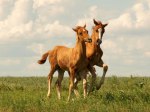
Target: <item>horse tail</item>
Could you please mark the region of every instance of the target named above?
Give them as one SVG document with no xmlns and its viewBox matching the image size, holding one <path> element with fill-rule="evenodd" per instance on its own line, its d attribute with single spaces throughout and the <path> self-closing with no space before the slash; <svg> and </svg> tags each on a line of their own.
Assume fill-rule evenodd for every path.
<svg viewBox="0 0 150 112">
<path fill-rule="evenodd" d="M 39 60 L 38 61 L 39 64 L 44 64 L 45 63 L 50 52 L 49 50 L 48 52 L 47 52 L 43 54 L 41 59 Z"/>
</svg>

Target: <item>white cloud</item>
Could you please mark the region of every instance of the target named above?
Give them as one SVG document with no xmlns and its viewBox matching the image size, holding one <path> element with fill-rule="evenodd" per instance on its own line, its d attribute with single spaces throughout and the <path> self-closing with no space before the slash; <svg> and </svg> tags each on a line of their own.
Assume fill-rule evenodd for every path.
<svg viewBox="0 0 150 112">
<path fill-rule="evenodd" d="M 134 63 L 134 60 L 132 59 L 125 59 L 123 60 L 125 64 L 129 65 Z"/>
<path fill-rule="evenodd" d="M 135 26 L 135 27 L 139 28 L 143 27 L 141 28 L 145 28 L 146 26 L 146 28 L 150 26 L 147 25 L 150 25 L 149 23 L 150 15 L 150 7 L 146 4 L 150 3 L 150 1 L 145 2 L 147 3 L 141 3 L 143 2 L 139 3 L 138 2 L 135 6 L 134 4 L 133 10 L 135 11 L 136 19 L 137 19 L 136 22 L 137 22 Z"/>
<path fill-rule="evenodd" d="M 93 19 L 97 17 L 97 13 L 98 7 L 95 5 L 94 5 L 90 7 L 89 8 L 87 12 L 89 13 L 85 13 L 82 18 L 78 19 L 78 21 L 76 25 L 83 26 L 85 23 L 87 26 L 87 30 L 89 27 L 91 31 L 91 26 L 93 26 Z"/>
<path fill-rule="evenodd" d="M 27 23 L 32 20 L 34 19 L 34 12 L 32 6 L 33 6 L 33 2 L 30 0 L 19 0 L 15 2 L 14 8 L 10 15 L 9 14 L 7 21 L 6 19 L 6 24 L 9 24 L 11 27 L 14 26 Z"/>
<path fill-rule="evenodd" d="M 111 11 L 107 11 L 102 8 L 98 7 L 98 5 L 96 4 L 91 6 L 85 11 L 85 12 L 82 17 L 78 19 L 77 25 L 84 25 L 86 22 L 87 26 L 87 29 L 91 30 L 92 26 L 94 25 L 93 20 L 94 19 L 102 21 L 102 23 L 107 23 L 108 21 L 107 22 L 105 18 L 104 20 L 104 16 L 112 14 L 111 13 Z"/>
<path fill-rule="evenodd" d="M 124 13 L 126 14 L 122 14 L 119 18 L 111 20 L 110 19 L 109 26 L 110 27 L 112 28 L 110 29 L 111 31 L 116 30 L 118 31 L 119 29 L 119 32 L 121 27 L 123 31 L 124 29 L 128 28 L 126 29 L 131 29 L 133 25 L 133 20 L 132 22 L 131 15 L 128 13 Z"/>
<path fill-rule="evenodd" d="M 71 36 L 72 29 L 69 27 L 62 24 L 57 20 L 53 21 L 49 21 L 51 20 L 51 16 L 54 16 L 59 15 L 59 14 L 64 12 L 64 8 L 62 6 L 56 5 L 61 2 L 61 0 L 37 0 L 31 1 L 33 0 L 16 0 L 18 1 L 14 1 L 14 6 L 12 7 L 12 11 L 6 16 L 8 17 L 1 21 L 0 22 L 0 44 L 2 44 L 10 42 L 23 41 L 24 39 L 28 39 L 31 40 L 35 38 L 46 38 L 50 36 L 50 37 L 63 36 Z M 0 2 L 3 6 L 4 3 L 6 7 L 10 6 L 6 3 L 8 2 Z M 5 7 L 1 7 L 2 11 L 0 12 L 4 13 L 4 11 Z M 35 10 L 34 5 L 38 5 L 37 6 Z M 46 5 L 46 7 L 43 7 L 41 6 Z M 55 5 L 50 6 L 52 5 L 50 4 L 55 4 Z"/>
<path fill-rule="evenodd" d="M 35 62 L 31 63 L 27 66 L 27 68 L 25 69 L 32 71 L 40 69 L 41 66 L 37 63 Z"/>
<path fill-rule="evenodd" d="M 27 34 L 28 35 L 30 33 L 31 33 L 33 26 L 33 22 L 31 21 L 25 24 L 17 25 L 12 28 L 6 27 L 6 29 L 1 29 L 0 34 L 0 43 L 4 43 L 2 44 L 9 42 L 14 42 L 20 40 L 22 40 L 24 38 L 28 38 Z"/>
<path fill-rule="evenodd" d="M 32 44 L 28 46 L 27 45 L 27 49 L 29 49 L 35 53 L 39 55 L 42 55 L 46 50 L 45 49 L 45 45 L 40 43 L 34 43 Z"/>
<path fill-rule="evenodd" d="M 53 21 L 55 22 L 51 24 L 47 24 L 45 27 L 44 31 L 49 32 L 47 33 L 51 36 L 49 37 L 55 37 L 60 36 L 65 37 L 63 36 L 67 37 L 65 36 L 69 37 L 73 34 L 72 31 L 73 33 L 72 28 L 68 27 L 69 26 L 62 25 L 58 22 L 60 21 L 55 20 L 57 21 Z"/>
<path fill-rule="evenodd" d="M 112 39 L 112 37 L 110 40 L 110 38 L 103 41 L 103 45 L 102 45 L 104 49 L 110 50 L 112 52 L 113 49 L 115 53 L 116 51 L 116 54 L 122 54 L 124 50 L 125 51 L 132 51 L 136 50 L 143 51 L 147 51 L 149 48 L 149 37 L 143 37 L 145 38 L 138 36 L 133 35 L 135 36 L 130 35 L 132 36 L 126 35 L 128 36 L 124 35 L 126 36 L 120 36 L 120 37 L 118 36 Z"/>
<path fill-rule="evenodd" d="M 6 18 L 7 18 L 8 14 L 9 14 L 13 4 L 13 0 L 1 0 L 0 3 L 0 21 Z"/>
<path fill-rule="evenodd" d="M 146 51 L 144 54 L 145 56 L 150 58 L 150 51 Z"/>
<path fill-rule="evenodd" d="M 124 31 L 127 31 L 127 33 L 130 29 L 131 31 L 138 30 L 145 30 L 145 28 L 150 28 L 150 21 L 149 23 L 150 17 L 150 6 L 147 5 L 150 4 L 150 1 L 146 1 L 146 0 L 144 1 L 140 1 L 138 2 L 131 8 L 123 14 L 122 14 L 117 18 L 113 19 L 109 21 L 110 25 L 109 26 L 109 30 L 118 32 L 119 30 L 120 32 L 120 29 Z"/>
<path fill-rule="evenodd" d="M 103 38 L 103 45 L 102 45 L 104 53 L 109 60 L 111 60 L 111 63 L 120 63 L 120 65 L 129 66 L 129 65 L 136 66 L 142 66 L 144 61 L 145 61 L 148 60 L 149 56 L 149 48 L 150 50 L 149 41 L 149 36 L 150 34 L 148 30 L 150 29 L 150 22 L 148 22 L 150 19 L 150 8 L 148 4 L 150 4 L 150 1 L 145 1 L 137 1 L 137 3 L 133 5 L 134 6 L 123 13 L 118 17 L 110 20 L 104 36 L 106 36 L 107 39 Z M 143 60 L 143 61 L 139 61 L 139 60 Z"/>
<path fill-rule="evenodd" d="M 109 40 L 104 40 L 103 42 L 103 46 L 102 44 L 104 50 L 105 49 L 106 51 L 110 51 L 110 55 L 111 54 L 117 55 L 122 54 L 123 51 L 122 50 L 119 46 L 121 45 L 118 45 L 116 41 L 108 39 Z M 118 41 L 118 40 L 117 39 L 117 41 Z"/>
<path fill-rule="evenodd" d="M 22 62 L 18 59 L 3 59 L 5 60 L 1 60 L 0 63 L 1 66 L 9 66 L 18 65 Z"/>
<path fill-rule="evenodd" d="M 44 7 L 45 5 L 56 4 L 61 2 L 63 0 L 34 0 L 34 4 L 33 7 L 35 8 Z"/>
<path fill-rule="evenodd" d="M 61 6 L 51 6 L 48 12 L 50 13 L 48 14 L 52 16 L 53 14 L 53 16 L 56 15 L 60 14 L 64 12 L 64 8 Z"/>
<path fill-rule="evenodd" d="M 97 14 L 98 10 L 97 12 L 98 8 L 96 5 L 94 5 L 90 7 L 89 12 L 90 17 L 94 17 L 92 18 L 97 17 L 98 13 Z"/>
<path fill-rule="evenodd" d="M 38 64 L 37 61 L 42 57 L 36 56 L 33 57 L 32 57 L 26 61 L 29 62 L 25 65 L 24 70 L 27 71 L 35 73 L 36 73 L 38 74 L 34 74 L 34 75 L 38 75 L 40 73 L 41 76 L 41 69 L 47 74 L 49 70 L 48 58 L 45 64 L 43 65 Z M 39 73 L 36 72 L 38 71 Z"/>
<path fill-rule="evenodd" d="M 54 18 L 60 15 L 65 13 L 65 10 L 63 6 L 56 4 L 55 5 L 45 4 L 45 6 L 44 7 L 40 7 L 34 8 L 34 7 L 32 8 L 36 11 L 37 15 L 37 19 L 36 17 L 37 20 L 36 21 L 40 22 L 42 25 L 43 23 L 46 24 L 55 20 Z"/>
<path fill-rule="evenodd" d="M 29 0 L 19 0 L 14 3 L 14 7 L 11 9 L 13 9 L 10 14 L 11 15 L 8 15 L 6 19 L 2 21 L 0 21 L 0 43 L 6 43 L 12 41 L 17 41 L 17 40 L 22 38 L 25 37 L 26 34 L 29 34 L 30 31 L 32 31 L 33 22 L 34 18 L 34 11 L 32 9 L 33 2 Z M 7 6 L 5 2 L 6 7 L 10 6 L 9 5 Z"/>
</svg>

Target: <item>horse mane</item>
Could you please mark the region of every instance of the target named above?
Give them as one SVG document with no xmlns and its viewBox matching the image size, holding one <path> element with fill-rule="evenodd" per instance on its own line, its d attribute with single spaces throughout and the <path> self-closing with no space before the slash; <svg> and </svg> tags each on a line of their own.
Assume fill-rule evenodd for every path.
<svg viewBox="0 0 150 112">
<path fill-rule="evenodd" d="M 76 29 L 79 29 L 83 27 L 79 26 L 76 26 L 75 30 Z"/>
</svg>

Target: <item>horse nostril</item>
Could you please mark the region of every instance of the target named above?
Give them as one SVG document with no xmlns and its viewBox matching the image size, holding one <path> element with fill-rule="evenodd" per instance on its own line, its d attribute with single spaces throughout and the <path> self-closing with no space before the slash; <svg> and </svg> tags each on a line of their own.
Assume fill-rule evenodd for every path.
<svg viewBox="0 0 150 112">
<path fill-rule="evenodd" d="M 102 40 L 100 39 L 97 40 L 97 45 L 100 45 L 102 42 Z"/>
<path fill-rule="evenodd" d="M 87 41 L 92 42 L 92 39 L 90 38 L 87 39 L 89 40 Z"/>
</svg>

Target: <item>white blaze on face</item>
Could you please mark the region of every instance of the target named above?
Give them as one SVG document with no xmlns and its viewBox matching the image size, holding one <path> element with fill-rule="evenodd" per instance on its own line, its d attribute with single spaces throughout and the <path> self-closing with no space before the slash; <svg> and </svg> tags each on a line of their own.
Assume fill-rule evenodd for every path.
<svg viewBox="0 0 150 112">
<path fill-rule="evenodd" d="M 101 31 L 102 29 L 100 27 L 99 32 L 99 40 L 101 37 Z"/>
</svg>

